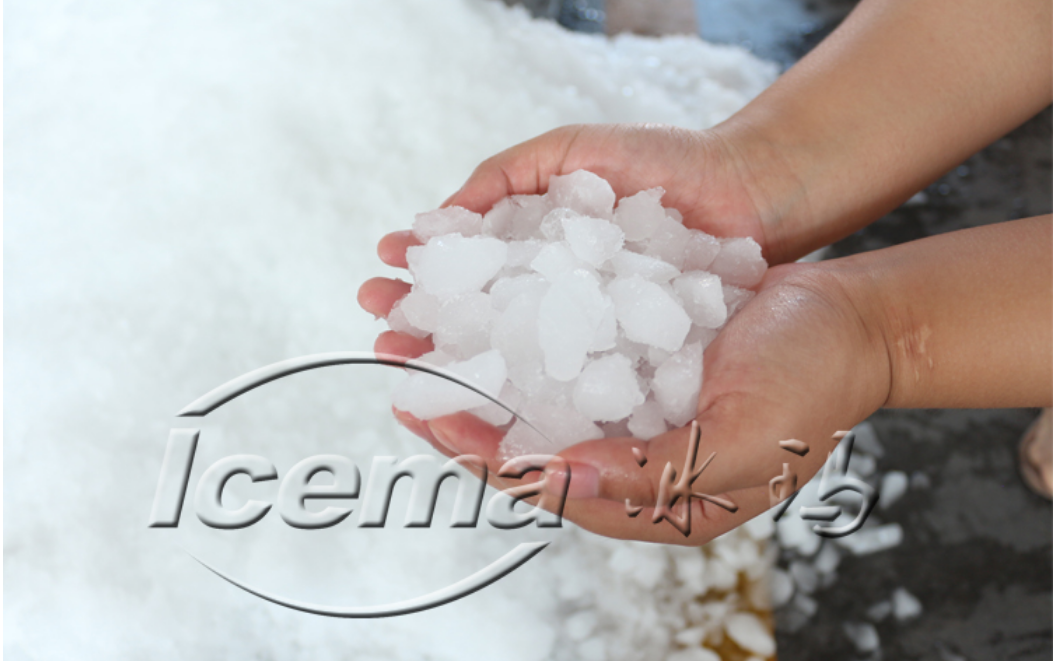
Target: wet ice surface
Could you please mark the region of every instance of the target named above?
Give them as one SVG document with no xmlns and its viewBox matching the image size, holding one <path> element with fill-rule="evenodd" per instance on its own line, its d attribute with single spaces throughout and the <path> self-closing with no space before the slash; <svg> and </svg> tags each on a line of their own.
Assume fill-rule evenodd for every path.
<svg viewBox="0 0 1053 661">
<path fill-rule="evenodd" d="M 436 361 L 491 395 L 520 405 L 519 416 L 501 447 L 504 455 L 553 453 L 578 442 L 633 430 L 645 439 L 686 424 L 695 416 L 702 379 L 703 350 L 734 312 L 749 300 L 767 268 L 758 244 L 752 238 L 719 238 L 682 226 L 678 212 L 661 207 L 662 189 L 644 191 L 617 202 L 609 183 L 593 173 L 583 170 L 550 178 L 545 195 L 517 196 L 497 204 L 484 218 L 456 206 L 417 215 L 412 231 L 423 244 L 406 250 L 413 290 L 393 307 L 392 329 L 422 337 L 431 332 L 436 352 L 422 357 L 423 362 Z M 424 420 L 483 406 L 481 397 L 466 389 L 459 398 L 451 392 L 459 386 L 433 375 L 415 372 L 395 393 L 394 406 Z M 617 422 L 605 433 L 598 425 Z M 704 264 L 707 270 L 689 269 Z"/>
<path fill-rule="evenodd" d="M 697 128 L 721 121 L 771 82 L 774 68 L 739 49 L 711 47 L 691 38 L 608 40 L 572 34 L 485 2 L 293 3 L 266 0 L 247 6 L 194 1 L 163 5 L 110 1 L 83 6 L 43 1 L 8 4 L 5 49 L 6 118 L 5 410 L 5 651 L 12 658 L 202 658 L 421 659 L 503 658 L 656 659 L 679 647 L 674 631 L 716 640 L 726 612 L 745 606 L 728 592 L 737 578 L 759 587 L 770 558 L 756 559 L 763 535 L 740 531 L 702 551 L 602 540 L 569 526 L 530 564 L 469 598 L 414 616 L 364 622 L 330 620 L 282 609 L 224 584 L 186 556 L 185 549 L 264 589 L 325 605 L 368 605 L 417 596 L 461 579 L 541 531 L 402 528 L 403 497 L 385 529 L 357 528 L 352 519 L 326 531 L 291 530 L 273 512 L 246 531 L 205 529 L 187 504 L 178 530 L 149 530 L 146 525 L 168 429 L 198 423 L 203 431 L 190 489 L 212 461 L 241 452 L 267 457 L 282 475 L 305 456 L 345 454 L 365 472 L 373 456 L 425 453 L 427 446 L 393 424 L 389 402 L 401 375 L 385 368 L 332 368 L 281 379 L 239 398 L 199 422 L 171 417 L 185 404 L 227 380 L 271 362 L 318 352 L 368 349 L 384 326 L 356 308 L 355 289 L 378 272 L 375 241 L 456 190 L 481 159 L 560 124 L 650 120 Z M 491 294 L 494 309 L 535 315 L 542 298 L 517 297 L 539 281 L 528 277 Z M 413 314 L 432 320 L 437 332 L 475 343 L 474 330 L 422 298 Z M 230 499 L 273 498 L 277 485 L 231 480 Z M 506 256 L 527 271 L 535 245 L 509 242 Z M 443 286 L 464 287 L 486 274 L 472 271 Z M 518 325 L 492 320 L 513 346 Z M 744 566 L 727 549 L 753 548 Z M 464 307 L 482 306 L 480 297 L 466 297 Z"/>
</svg>

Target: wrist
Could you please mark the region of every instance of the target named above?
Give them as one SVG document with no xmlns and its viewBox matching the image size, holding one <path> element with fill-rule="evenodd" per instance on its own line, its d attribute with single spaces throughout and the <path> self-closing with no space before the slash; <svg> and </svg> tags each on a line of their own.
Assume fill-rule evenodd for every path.
<svg viewBox="0 0 1053 661">
<path fill-rule="evenodd" d="M 809 179 L 814 169 L 804 150 L 796 148 L 784 137 L 778 137 L 768 124 L 757 120 L 754 113 L 741 112 L 708 132 L 721 147 L 724 157 L 746 188 L 759 217 L 764 234 L 765 257 L 772 264 L 791 262 L 826 244 L 821 231 L 823 223 L 810 190 Z"/>
</svg>

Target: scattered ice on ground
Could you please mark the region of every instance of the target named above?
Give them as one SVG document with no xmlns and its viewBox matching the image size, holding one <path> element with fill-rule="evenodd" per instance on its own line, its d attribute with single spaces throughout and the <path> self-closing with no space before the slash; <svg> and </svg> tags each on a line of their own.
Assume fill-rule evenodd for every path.
<svg viewBox="0 0 1053 661">
<path fill-rule="evenodd" d="M 773 655 L 775 651 L 775 641 L 767 626 L 754 614 L 746 612 L 731 614 L 727 619 L 725 626 L 728 636 L 745 650 L 766 657 Z"/>
<path fill-rule="evenodd" d="M 897 620 L 902 621 L 916 617 L 920 615 L 922 611 L 922 605 L 920 601 L 904 588 L 900 587 L 893 592 L 892 599 L 892 612 Z"/>
<path fill-rule="evenodd" d="M 846 622 L 843 626 L 845 633 L 859 652 L 872 652 L 878 650 L 880 646 L 880 639 L 876 628 L 871 623 L 866 623 Z"/>
<path fill-rule="evenodd" d="M 879 502 L 882 509 L 886 509 L 895 503 L 907 492 L 909 485 L 909 478 L 903 471 L 889 471 L 882 476 L 880 487 L 880 497 Z"/>
</svg>

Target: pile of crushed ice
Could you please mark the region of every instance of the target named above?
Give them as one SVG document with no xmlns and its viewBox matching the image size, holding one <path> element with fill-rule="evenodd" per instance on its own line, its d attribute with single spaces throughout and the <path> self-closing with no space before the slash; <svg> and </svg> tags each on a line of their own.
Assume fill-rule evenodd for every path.
<svg viewBox="0 0 1053 661">
<path fill-rule="evenodd" d="M 272 513 L 243 532 L 204 528 L 188 504 L 177 530 L 146 527 L 169 428 L 189 424 L 171 416 L 195 397 L 249 370 L 290 357 L 335 350 L 369 350 L 382 327 L 353 303 L 357 286 L 378 273 L 375 242 L 456 189 L 480 160 L 560 124 L 644 120 L 701 129 L 723 120 L 769 84 L 776 69 L 739 48 L 711 46 L 693 38 L 657 39 L 584 37 L 484 0 L 369 2 L 262 0 L 245 3 L 25 0 L 5 4 L 5 296 L 5 574 L 4 649 L 13 658 L 348 658 L 367 660 L 500 658 L 515 661 L 558 659 L 663 659 L 684 646 L 674 638 L 684 629 L 703 627 L 711 641 L 724 634 L 714 610 L 749 610 L 720 589 L 733 576 L 766 571 L 770 561 L 732 551 L 740 545 L 763 546 L 743 531 L 700 551 L 601 539 L 570 527 L 553 533 L 550 547 L 521 569 L 463 600 L 418 615 L 369 621 L 332 620 L 283 609 L 220 582 L 186 555 L 186 549 L 242 579 L 287 596 L 327 604 L 379 604 L 443 587 L 483 568 L 524 537 L 481 524 L 477 529 L 404 529 L 396 515 L 384 530 L 341 524 L 325 532 L 293 530 Z M 372 456 L 407 456 L 427 450 L 392 421 L 389 399 L 402 375 L 383 368 L 333 368 L 272 382 L 206 417 L 190 489 L 210 463 L 229 454 L 254 453 L 273 460 L 281 476 L 306 456 L 335 452 L 367 467 Z M 267 485 L 231 481 L 230 498 L 274 498 Z"/>
<path fill-rule="evenodd" d="M 516 419 L 503 442 L 506 455 L 556 451 L 576 442 L 615 435 L 649 439 L 694 418 L 702 376 L 702 354 L 719 330 L 751 298 L 767 267 L 758 244 L 751 238 L 717 238 L 685 226 L 678 211 L 661 207 L 662 188 L 649 189 L 617 201 L 610 185 L 595 174 L 581 170 L 567 175 L 551 177 L 546 195 L 518 195 L 500 201 L 484 216 L 454 206 L 418 215 L 412 230 L 422 244 L 408 249 L 407 260 L 415 282 L 412 291 L 397 303 L 388 319 L 391 329 L 434 340 L 435 350 L 420 359 L 453 372 L 493 394 L 537 428 Z M 508 424 L 513 414 L 469 390 L 429 374 L 415 372 L 394 395 L 395 406 L 425 420 L 467 409 L 494 424 Z"/>
</svg>

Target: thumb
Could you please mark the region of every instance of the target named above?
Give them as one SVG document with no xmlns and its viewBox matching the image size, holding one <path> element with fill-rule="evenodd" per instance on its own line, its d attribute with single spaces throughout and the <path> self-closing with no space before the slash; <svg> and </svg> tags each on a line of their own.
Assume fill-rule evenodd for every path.
<svg viewBox="0 0 1053 661">
<path fill-rule="evenodd" d="M 689 493 L 731 510 L 736 504 L 726 497 L 728 493 L 769 484 L 773 479 L 785 475 L 781 482 L 792 482 L 795 475 L 797 488 L 818 471 L 835 444 L 833 427 L 827 434 L 825 420 L 791 429 L 789 424 L 781 426 L 757 416 L 711 409 L 702 413 L 692 425 L 668 432 L 649 441 L 627 438 L 603 439 L 581 443 L 563 451 L 560 455 L 570 468 L 571 478 L 568 494 L 571 498 L 598 498 L 625 503 L 633 506 L 654 507 L 673 494 L 685 495 Z"/>
</svg>

